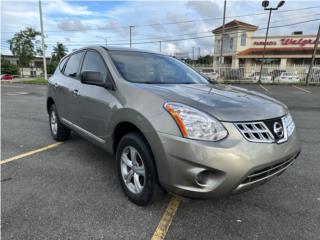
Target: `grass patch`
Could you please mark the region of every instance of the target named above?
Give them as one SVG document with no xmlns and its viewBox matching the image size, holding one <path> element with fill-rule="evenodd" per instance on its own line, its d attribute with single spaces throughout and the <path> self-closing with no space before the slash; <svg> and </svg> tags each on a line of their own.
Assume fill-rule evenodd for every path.
<svg viewBox="0 0 320 240">
<path fill-rule="evenodd" d="M 22 83 L 27 84 L 32 84 L 43 85 L 47 85 L 48 83 L 48 81 L 43 78 L 37 78 L 37 79 L 22 81 Z"/>
</svg>

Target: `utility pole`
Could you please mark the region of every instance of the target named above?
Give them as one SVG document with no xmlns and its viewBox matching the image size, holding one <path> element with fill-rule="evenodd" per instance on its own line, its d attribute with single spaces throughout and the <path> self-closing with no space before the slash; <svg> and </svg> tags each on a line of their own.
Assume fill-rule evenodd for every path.
<svg viewBox="0 0 320 240">
<path fill-rule="evenodd" d="M 223 46 L 224 40 L 225 26 L 226 10 L 227 0 L 224 0 L 224 6 L 223 21 L 222 29 L 221 40 L 221 46 L 220 55 L 220 59 L 219 64 L 220 62 L 220 68 L 223 63 L 224 63 L 223 54 Z"/>
<path fill-rule="evenodd" d="M 42 11 L 41 0 L 39 0 L 39 7 L 40 23 L 41 31 L 42 47 L 43 63 L 44 72 L 44 76 L 45 80 L 48 80 L 47 73 L 47 68 L 45 52 L 45 48 L 44 35 L 43 20 L 42 15 Z"/>
<path fill-rule="evenodd" d="M 132 46 L 132 28 L 134 28 L 134 26 L 129 26 L 130 32 L 130 49 Z"/>
<path fill-rule="evenodd" d="M 315 57 L 317 52 L 318 45 L 320 37 L 320 25 L 319 23 L 318 31 L 315 44 L 313 53 L 311 63 L 309 67 L 309 69 L 306 80 L 306 85 L 310 84 L 309 83 L 310 74 L 311 74 L 313 66 L 315 61 Z"/>
<path fill-rule="evenodd" d="M 195 57 L 194 59 L 194 51 L 195 47 L 192 47 L 192 62 L 194 66 Z"/>
<path fill-rule="evenodd" d="M 161 45 L 162 41 L 160 39 L 159 43 L 160 53 L 162 52 L 162 46 Z"/>
<path fill-rule="evenodd" d="M 285 4 L 285 2 L 286 1 L 282 0 L 278 3 L 277 7 L 269 7 L 268 9 L 269 4 L 269 0 L 265 0 L 262 2 L 262 6 L 265 8 L 263 9 L 269 11 L 269 14 L 267 28 L 266 32 L 264 45 L 263 52 L 262 60 L 261 65 L 259 76 L 258 83 L 261 83 L 261 79 L 263 67 L 265 59 L 265 53 L 267 42 L 269 30 L 270 23 L 272 11 L 277 10 Z"/>
</svg>

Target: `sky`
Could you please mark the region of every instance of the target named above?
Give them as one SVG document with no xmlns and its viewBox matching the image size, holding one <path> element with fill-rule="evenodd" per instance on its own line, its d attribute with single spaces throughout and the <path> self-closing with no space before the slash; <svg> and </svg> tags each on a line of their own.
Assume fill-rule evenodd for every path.
<svg viewBox="0 0 320 240">
<path fill-rule="evenodd" d="M 200 56 L 213 53 L 213 36 L 210 30 L 222 25 L 223 7 L 223 1 L 96 1 L 42 0 L 45 40 L 47 47 L 47 56 L 51 53 L 53 47 L 58 42 L 65 44 L 70 52 L 75 49 L 90 45 L 105 45 L 107 40 L 107 45 L 129 46 L 129 26 L 132 26 L 132 37 L 133 47 L 158 52 L 160 51 L 160 40 L 162 52 L 170 55 L 183 54 L 191 56 L 192 48 L 196 48 L 196 58 L 200 50 Z M 316 34 L 320 21 L 320 2 L 316 0 L 312 1 L 299 1 L 287 0 L 285 4 L 279 11 L 275 11 L 272 16 L 271 26 L 279 26 L 312 20 L 316 21 L 285 27 L 270 29 L 270 35 L 281 35 L 290 34 L 294 31 L 301 30 L 306 34 Z M 1 0 L 1 54 L 10 54 L 9 46 L 7 40 L 13 37 L 14 33 L 27 27 L 32 27 L 40 31 L 39 9 L 38 0 L 27 0 L 23 1 Z M 227 0 L 226 23 L 235 19 L 256 25 L 260 28 L 266 27 L 268 17 L 261 5 L 261 1 L 245 1 Z M 254 35 L 264 35 L 266 30 L 262 29 L 257 31 Z M 270 0 L 270 6 L 276 6 L 279 1 Z M 40 36 L 36 42 L 40 45 Z M 195 39 L 189 38 L 204 37 Z M 287 10 L 295 10 L 287 12 Z"/>
</svg>

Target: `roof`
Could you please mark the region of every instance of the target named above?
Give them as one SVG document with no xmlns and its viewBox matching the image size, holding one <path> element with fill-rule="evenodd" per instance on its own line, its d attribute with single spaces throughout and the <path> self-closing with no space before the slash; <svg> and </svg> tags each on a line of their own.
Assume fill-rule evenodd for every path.
<svg viewBox="0 0 320 240">
<path fill-rule="evenodd" d="M 296 48 L 266 48 L 265 51 L 265 55 L 312 55 L 314 50 L 314 48 L 310 48 L 302 47 L 298 48 L 294 47 Z M 238 53 L 237 55 L 240 56 L 251 56 L 262 55 L 263 53 L 263 48 L 250 48 L 248 49 L 247 49 Z M 317 54 L 320 54 L 320 49 L 317 49 Z"/>
<path fill-rule="evenodd" d="M 225 30 L 237 29 L 253 31 L 257 30 L 258 28 L 257 26 L 253 25 L 243 22 L 236 20 L 234 20 L 225 24 Z M 221 26 L 211 31 L 214 33 L 220 33 L 222 30 L 222 26 Z"/>
</svg>

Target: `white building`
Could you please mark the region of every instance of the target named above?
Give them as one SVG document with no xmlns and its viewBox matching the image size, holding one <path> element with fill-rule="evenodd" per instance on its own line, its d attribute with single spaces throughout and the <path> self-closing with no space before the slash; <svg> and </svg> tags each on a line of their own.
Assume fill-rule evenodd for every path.
<svg viewBox="0 0 320 240">
<path fill-rule="evenodd" d="M 223 47 L 224 64 L 230 64 L 234 68 L 238 68 L 240 65 L 245 67 L 260 63 L 263 56 L 263 50 L 265 38 L 265 35 L 258 36 L 254 36 L 255 31 L 259 28 L 257 26 L 235 20 L 225 24 L 225 31 Z M 269 36 L 266 45 L 265 58 L 267 63 L 272 64 L 278 64 L 281 68 L 285 69 L 287 65 L 298 64 L 310 64 L 316 37 L 316 35 L 305 35 L 301 32 L 295 32 L 291 35 L 273 36 Z M 214 66 L 217 67 L 219 63 L 221 44 L 222 26 L 213 30 L 214 36 Z M 320 63 L 320 49 L 318 49 L 315 62 Z"/>
<path fill-rule="evenodd" d="M 29 66 L 27 67 L 20 68 L 19 71 L 20 77 L 39 77 L 43 76 L 43 58 L 41 57 L 34 57 L 30 62 Z M 7 60 L 8 61 L 12 64 L 18 66 L 18 61 L 19 61 L 18 57 L 11 55 L 1 55 L 1 61 Z M 48 56 L 47 59 L 47 63 L 51 62 L 50 61 L 50 59 Z"/>
</svg>

